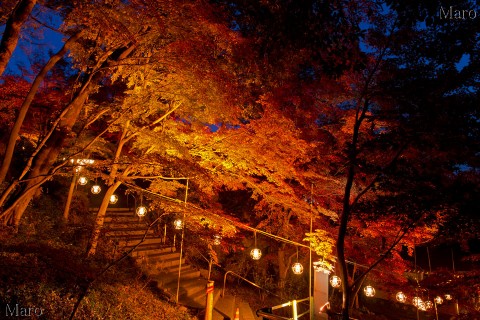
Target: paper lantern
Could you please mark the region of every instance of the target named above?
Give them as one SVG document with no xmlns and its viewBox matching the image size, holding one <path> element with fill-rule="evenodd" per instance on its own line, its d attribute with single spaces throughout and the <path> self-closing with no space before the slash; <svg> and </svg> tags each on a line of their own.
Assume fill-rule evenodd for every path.
<svg viewBox="0 0 480 320">
<path fill-rule="evenodd" d="M 94 194 L 99 194 L 101 191 L 101 187 L 98 185 L 93 185 L 91 189 L 91 192 Z"/>
<path fill-rule="evenodd" d="M 375 294 L 375 289 L 371 286 L 369 285 L 364 288 L 364 294 L 368 297 L 373 297 Z"/>
<path fill-rule="evenodd" d="M 112 205 L 113 204 L 117 203 L 118 199 L 118 196 L 114 194 L 113 193 L 110 197 L 109 201 Z"/>
<path fill-rule="evenodd" d="M 406 295 L 402 292 L 401 291 L 396 294 L 396 299 L 398 302 L 405 303 L 407 299 Z"/>
<path fill-rule="evenodd" d="M 262 253 L 261 249 L 257 248 L 255 248 L 251 250 L 250 255 L 253 260 L 259 260 L 261 258 L 262 254 Z"/>
<path fill-rule="evenodd" d="M 84 176 L 80 176 L 78 180 L 78 183 L 81 185 L 86 185 L 88 181 L 88 179 Z"/>
<path fill-rule="evenodd" d="M 302 264 L 298 262 L 297 262 L 292 265 L 292 269 L 293 273 L 298 275 L 303 273 L 303 269 L 304 269 Z"/>
<path fill-rule="evenodd" d="M 342 282 L 340 277 L 339 277 L 335 275 L 333 275 L 330 279 L 330 283 L 332 287 L 336 288 L 340 287 Z"/>
<path fill-rule="evenodd" d="M 143 206 L 139 206 L 136 210 L 136 214 L 140 217 L 141 217 L 145 216 L 147 212 L 147 208 Z"/>
</svg>

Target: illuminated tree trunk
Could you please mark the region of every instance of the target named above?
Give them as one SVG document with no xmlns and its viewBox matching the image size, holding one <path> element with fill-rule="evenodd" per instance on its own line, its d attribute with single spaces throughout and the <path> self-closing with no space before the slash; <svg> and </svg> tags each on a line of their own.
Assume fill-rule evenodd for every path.
<svg viewBox="0 0 480 320">
<path fill-rule="evenodd" d="M 105 217 L 109 203 L 111 195 L 113 195 L 116 190 L 121 184 L 121 182 L 116 182 L 107 189 L 107 190 L 100 206 L 98 210 L 93 231 L 87 250 L 87 256 L 90 257 L 94 255 L 98 246 L 98 243 L 103 226 Z"/>
<path fill-rule="evenodd" d="M 340 223 L 336 246 L 339 270 L 342 280 L 342 320 L 349 320 L 349 312 L 351 293 L 348 278 L 348 273 L 345 254 L 345 239 L 347 228 L 351 213 L 351 209 L 350 198 L 355 176 L 355 168 L 357 160 L 357 151 L 360 127 L 364 119 L 368 104 L 366 100 L 363 105 L 357 107 L 357 114 L 355 120 L 351 144 L 348 151 L 349 166 L 348 169 L 343 201 L 343 207 L 340 219 Z"/>
<path fill-rule="evenodd" d="M 21 28 L 29 16 L 32 10 L 36 3 L 36 0 L 22 0 L 18 2 L 8 20 L 7 21 L 0 45 L 0 76 L 2 75 L 17 45 L 21 29 Z"/>
<path fill-rule="evenodd" d="M 81 36 L 81 31 L 68 40 L 60 51 L 53 55 L 37 75 L 34 80 L 29 91 L 22 104 L 10 133 L 7 145 L 0 169 L 0 184 L 3 182 L 9 169 L 14 151 L 15 146 L 20 130 L 29 108 L 38 90 L 46 75 L 67 52 L 72 44 Z"/>
<path fill-rule="evenodd" d="M 281 244 L 280 248 L 278 250 L 278 254 L 279 276 L 279 280 L 277 285 L 279 289 L 282 297 L 284 293 L 287 276 L 289 271 L 293 255 L 286 257 L 285 246 L 285 244 Z"/>
<path fill-rule="evenodd" d="M 87 257 L 91 257 L 95 254 L 102 228 L 103 228 L 105 216 L 106 214 L 110 198 L 110 197 L 121 184 L 121 181 L 116 181 L 117 176 L 118 172 L 118 162 L 120 158 L 125 143 L 129 141 L 134 135 L 133 134 L 127 137 L 128 130 L 129 132 L 130 121 L 128 120 L 125 124 L 123 130 L 122 135 L 118 143 L 108 181 L 109 188 L 107 190 L 97 213 L 94 228 L 88 245 L 87 252 Z M 127 175 L 129 170 L 127 168 L 122 174 Z"/>
<path fill-rule="evenodd" d="M 28 205 L 33 198 L 39 187 L 47 180 L 51 173 L 50 172 L 62 149 L 65 139 L 69 136 L 78 116 L 82 109 L 89 94 L 94 87 L 91 82 L 86 82 L 74 100 L 66 107 L 67 111 L 64 117 L 60 122 L 57 130 L 54 131 L 43 148 L 36 156 L 31 169 L 27 176 L 27 181 L 23 187 L 23 191 L 1 215 L 0 217 L 4 219 L 4 224 L 12 224 L 17 230 L 19 222 L 25 211 Z"/>
</svg>

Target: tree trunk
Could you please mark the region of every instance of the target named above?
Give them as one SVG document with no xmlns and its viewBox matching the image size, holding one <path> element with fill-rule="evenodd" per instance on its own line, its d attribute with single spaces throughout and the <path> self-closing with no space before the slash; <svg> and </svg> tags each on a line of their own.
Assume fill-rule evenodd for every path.
<svg viewBox="0 0 480 320">
<path fill-rule="evenodd" d="M 0 43 L 0 76 L 2 75 L 17 45 L 21 29 L 21 28 L 29 16 L 32 10 L 36 3 L 36 0 L 20 0 L 15 7 L 11 15 L 7 21 L 1 42 Z"/>
<path fill-rule="evenodd" d="M 282 244 L 278 250 L 278 256 L 279 274 L 279 278 L 278 283 L 277 285 L 280 292 L 280 296 L 282 296 L 283 297 L 286 280 L 288 269 L 288 265 L 286 265 L 285 256 L 285 246 L 283 245 Z"/>
<path fill-rule="evenodd" d="M 113 163 L 110 171 L 108 183 L 110 185 L 106 192 L 98 211 L 94 227 L 91 238 L 88 245 L 87 252 L 87 257 L 91 257 L 95 255 L 101 230 L 103 228 L 104 220 L 109 203 L 110 197 L 121 184 L 121 181 L 115 181 L 118 173 L 118 161 L 121 155 L 123 148 L 124 144 L 131 138 L 127 138 L 127 134 L 129 130 L 130 120 L 127 120 L 123 128 L 122 135 L 118 143 L 113 160 Z M 124 176 L 128 174 L 129 169 L 127 169 L 123 172 Z"/>
<path fill-rule="evenodd" d="M 66 225 L 68 222 L 70 209 L 71 203 L 75 189 L 77 181 L 77 175 L 74 170 L 73 173 L 73 175 L 68 194 L 64 210 L 63 217 L 63 221 Z"/>
<path fill-rule="evenodd" d="M 107 189 L 107 190 L 97 213 L 94 227 L 89 244 L 87 250 L 87 257 L 91 257 L 95 255 L 102 228 L 103 228 L 105 216 L 106 214 L 110 199 L 110 197 L 121 184 L 121 182 L 117 181 Z"/>
<path fill-rule="evenodd" d="M 45 176 L 49 175 L 51 169 L 63 147 L 66 138 L 71 133 L 71 129 L 76 121 L 80 112 L 81 111 L 88 96 L 94 87 L 91 82 L 87 82 L 82 88 L 79 93 L 67 107 L 68 110 L 59 125 L 59 129 L 54 131 L 41 151 L 37 155 L 33 164 L 31 170 L 27 176 L 27 182 L 24 188 L 25 192 L 21 193 L 9 208 L 4 211 L 4 214 L 10 210 L 14 210 L 14 217 L 13 221 L 13 225 L 17 230 L 20 219 L 23 215 L 26 208 L 41 185 L 46 181 Z"/>
<path fill-rule="evenodd" d="M 0 184 L 3 182 L 9 169 L 13 155 L 16 142 L 22 125 L 29 108 L 38 90 L 46 75 L 64 55 L 69 49 L 72 43 L 74 43 L 81 36 L 81 32 L 79 32 L 70 38 L 64 45 L 62 49 L 52 56 L 35 78 L 28 93 L 23 102 L 10 133 L 9 138 L 0 169 Z"/>
</svg>

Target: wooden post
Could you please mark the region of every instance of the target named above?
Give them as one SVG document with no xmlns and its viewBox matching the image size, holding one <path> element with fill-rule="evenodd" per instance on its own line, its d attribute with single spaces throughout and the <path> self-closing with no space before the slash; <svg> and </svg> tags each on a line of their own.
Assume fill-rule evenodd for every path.
<svg viewBox="0 0 480 320">
<path fill-rule="evenodd" d="M 206 305 L 205 320 L 212 320 L 213 316 L 214 288 L 214 281 L 209 281 L 207 282 L 206 291 Z"/>
</svg>

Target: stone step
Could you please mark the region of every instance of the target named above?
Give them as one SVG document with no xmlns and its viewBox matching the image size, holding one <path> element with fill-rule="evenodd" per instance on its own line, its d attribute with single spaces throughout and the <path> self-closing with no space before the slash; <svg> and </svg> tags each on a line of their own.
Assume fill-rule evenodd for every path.
<svg viewBox="0 0 480 320">
<path fill-rule="evenodd" d="M 147 228 L 137 228 L 139 227 L 133 228 L 123 228 L 119 226 L 115 226 L 114 228 L 103 228 L 103 231 L 107 237 L 120 237 L 131 238 L 134 236 L 141 236 L 143 237 L 146 233 L 147 235 L 148 236 L 154 236 L 155 234 L 154 230 L 148 230 L 148 232 L 147 233 Z"/>
<path fill-rule="evenodd" d="M 223 297 L 220 297 L 218 301 L 215 303 L 213 312 L 212 316 L 212 320 L 223 320 L 226 318 L 234 319 L 234 315 L 235 309 L 234 311 L 235 303 L 235 297 L 231 296 L 227 296 Z"/>
<path fill-rule="evenodd" d="M 143 235 L 134 235 L 132 236 L 128 236 L 115 239 L 118 246 L 128 248 L 136 245 L 143 239 Z M 141 244 L 142 245 L 146 245 L 148 244 L 154 246 L 152 245 L 156 245 L 159 247 L 163 246 L 162 241 L 160 238 L 149 235 Z"/>
<path fill-rule="evenodd" d="M 197 292 L 187 296 L 183 295 L 179 297 L 179 303 L 192 307 L 204 310 L 206 307 L 206 297 L 207 299 L 206 290 L 206 286 L 207 282 L 205 279 L 204 284 L 204 289 Z M 217 290 L 218 291 L 214 291 L 214 296 L 213 303 L 214 307 L 220 296 L 221 292 Z"/>
<path fill-rule="evenodd" d="M 180 281 L 179 294 L 179 298 L 185 302 L 187 299 L 190 302 L 196 301 L 198 303 L 200 299 L 203 294 L 203 302 L 199 303 L 200 307 L 205 306 L 205 293 L 207 280 L 201 278 L 187 279 L 182 279 L 182 277 Z M 178 282 L 174 281 L 162 286 L 162 289 L 170 295 L 176 297 L 177 289 Z M 197 306 L 192 306 L 193 307 L 199 307 Z"/>
<path fill-rule="evenodd" d="M 139 217 L 121 216 L 106 216 L 103 221 L 104 225 L 115 224 L 136 224 L 144 226 L 148 226 L 148 223 L 144 220 L 137 218 Z"/>
<path fill-rule="evenodd" d="M 180 262 L 180 260 L 179 255 L 176 257 L 170 257 L 172 258 L 162 260 L 155 263 L 154 266 L 156 269 L 161 271 L 162 270 L 172 267 L 175 268 L 176 266 L 178 271 L 178 266 Z M 181 264 L 184 265 L 185 263 L 185 258 L 182 258 Z"/>
<path fill-rule="evenodd" d="M 238 301 L 237 303 L 237 307 L 239 308 L 240 319 L 243 320 L 256 320 L 258 319 L 251 309 L 249 304 L 246 302 L 242 301 Z"/>
<path fill-rule="evenodd" d="M 150 272 L 150 276 L 154 279 L 161 285 L 166 285 L 170 283 L 178 281 L 178 264 L 162 270 Z M 200 277 L 200 271 L 195 269 L 188 265 L 182 265 L 180 272 L 181 279 L 194 279 Z"/>
<path fill-rule="evenodd" d="M 180 254 L 177 252 L 165 252 L 159 251 L 161 252 L 153 251 L 153 252 L 149 250 L 150 251 L 143 251 L 141 255 L 142 259 L 143 259 L 147 260 L 149 264 L 153 264 L 156 266 L 158 265 L 159 267 L 164 265 L 164 261 L 174 260 L 179 261 Z"/>
<path fill-rule="evenodd" d="M 150 252 L 155 252 L 158 250 L 162 252 L 175 252 L 176 249 L 170 246 L 171 245 L 166 245 L 162 243 L 157 242 L 147 243 L 143 242 L 134 250 L 137 252 L 141 252 L 145 251 Z M 128 246 L 124 246 L 123 249 L 128 250 L 135 246 L 134 245 L 130 245 Z M 137 243 L 140 241 L 138 239 Z"/>
</svg>

